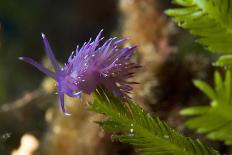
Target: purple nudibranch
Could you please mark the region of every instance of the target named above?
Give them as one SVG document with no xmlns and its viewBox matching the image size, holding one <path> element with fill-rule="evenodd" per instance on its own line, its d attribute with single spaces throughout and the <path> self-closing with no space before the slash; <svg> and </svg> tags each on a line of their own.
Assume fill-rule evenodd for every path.
<svg viewBox="0 0 232 155">
<path fill-rule="evenodd" d="M 79 97 L 82 92 L 85 93 L 90 94 L 96 90 L 97 86 L 103 86 L 110 91 L 115 95 L 124 98 L 129 99 L 128 93 L 132 90 L 131 84 L 137 84 L 137 82 L 129 82 L 126 80 L 134 76 L 134 74 L 141 66 L 134 63 L 130 62 L 130 60 L 134 53 L 136 46 L 130 47 L 121 47 L 123 48 L 117 47 L 129 39 L 124 39 L 110 38 L 100 46 L 99 44 L 103 39 L 101 36 L 103 30 L 101 30 L 97 36 L 95 40 L 91 41 L 91 39 L 83 45 L 80 49 L 77 47 L 76 51 L 71 54 L 69 58 L 67 63 L 62 67 L 59 65 L 53 53 L 46 36 L 42 32 L 42 37 L 45 48 L 46 53 L 50 60 L 54 68 L 54 71 L 51 71 L 46 68 L 32 59 L 27 57 L 19 57 L 19 59 L 30 64 L 42 72 L 56 80 L 57 84 L 57 90 L 59 97 L 61 105 L 62 110 L 65 115 L 71 115 L 66 112 L 64 102 L 64 94 L 65 94 L 71 97 Z"/>
</svg>

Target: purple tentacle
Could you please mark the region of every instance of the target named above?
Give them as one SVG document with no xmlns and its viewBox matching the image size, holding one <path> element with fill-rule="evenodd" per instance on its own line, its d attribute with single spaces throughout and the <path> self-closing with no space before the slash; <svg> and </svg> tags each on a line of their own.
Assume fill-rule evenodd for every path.
<svg viewBox="0 0 232 155">
<path fill-rule="evenodd" d="M 56 59 L 53 53 L 49 43 L 45 35 L 45 34 L 42 33 L 43 42 L 44 44 L 46 53 L 49 58 L 50 59 L 53 66 L 56 72 L 59 71 L 60 71 L 60 67 L 56 60 Z"/>
<path fill-rule="evenodd" d="M 58 90 L 59 99 L 60 97 L 60 102 L 62 110 L 62 111 L 66 116 L 70 116 L 71 114 L 70 115 L 67 111 L 66 113 L 64 102 L 64 93 L 59 91 Z"/>
<path fill-rule="evenodd" d="M 55 79 L 55 73 L 47 69 L 40 64 L 33 60 L 33 59 L 26 57 L 19 57 L 19 60 L 21 60 L 25 62 L 30 64 L 42 72 L 51 77 L 54 79 Z"/>
</svg>

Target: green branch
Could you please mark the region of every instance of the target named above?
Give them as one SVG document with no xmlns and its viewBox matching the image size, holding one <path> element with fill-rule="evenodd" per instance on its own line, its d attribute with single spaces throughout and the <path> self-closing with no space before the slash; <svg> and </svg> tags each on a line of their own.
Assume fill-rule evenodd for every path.
<svg viewBox="0 0 232 155">
<path fill-rule="evenodd" d="M 218 72 L 215 72 L 214 80 L 215 82 L 215 87 L 213 88 L 206 83 L 202 81 L 195 81 L 194 84 L 208 96 L 211 100 L 211 104 L 208 106 L 204 106 L 192 107 L 182 110 L 181 113 L 183 115 L 195 116 L 187 121 L 186 123 L 187 127 L 194 129 L 198 129 L 196 130 L 201 133 L 207 134 L 208 138 L 212 139 L 213 140 L 220 140 L 224 141 L 227 145 L 232 145 L 232 138 L 231 134 L 232 128 L 232 117 L 231 113 L 232 109 L 232 79 L 231 70 L 227 69 L 225 76 L 225 77 L 224 81 L 222 77 Z"/>
<path fill-rule="evenodd" d="M 172 129 L 165 123 L 161 121 L 157 118 L 153 118 L 148 114 L 143 111 L 138 105 L 129 101 L 126 103 L 122 102 L 120 99 L 115 97 L 111 94 L 107 92 L 102 89 L 98 89 L 94 95 L 94 100 L 89 106 L 89 110 L 99 113 L 104 114 L 108 119 L 104 121 L 98 122 L 104 129 L 114 132 L 113 138 L 122 142 L 133 144 L 133 145 L 146 154 L 154 155 L 152 154 L 176 154 L 180 155 L 211 154 L 219 154 L 214 150 L 204 145 L 198 140 L 192 140 L 191 138 L 187 138 L 181 135 Z"/>
<path fill-rule="evenodd" d="M 166 13 L 170 16 L 174 17 L 174 19 L 178 24 L 179 26 L 187 29 L 193 34 L 199 37 L 199 42 L 208 47 L 210 51 L 214 51 L 226 53 L 231 53 L 232 51 L 232 4 L 231 0 L 173 0 L 173 2 L 183 7 L 181 8 L 176 8 L 167 10 Z"/>
</svg>

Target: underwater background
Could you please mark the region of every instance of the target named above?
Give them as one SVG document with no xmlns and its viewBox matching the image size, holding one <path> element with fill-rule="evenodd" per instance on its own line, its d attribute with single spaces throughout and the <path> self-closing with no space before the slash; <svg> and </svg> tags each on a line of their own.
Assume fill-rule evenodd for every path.
<svg viewBox="0 0 232 155">
<path fill-rule="evenodd" d="M 0 118 L 0 155 L 21 155 L 23 151 L 31 155 L 65 155 L 138 155 L 143 153 L 138 152 L 130 145 L 111 140 L 111 133 L 105 131 L 94 122 L 105 117 L 86 110 L 86 104 L 91 100 L 91 96 L 83 95 L 81 99 L 66 98 L 68 110 L 72 113 L 71 117 L 64 116 L 60 109 L 59 101 L 55 89 L 55 81 L 45 76 L 30 66 L 18 60 L 19 56 L 29 56 L 51 69 L 51 65 L 45 54 L 41 37 L 41 31 L 47 35 L 56 57 L 60 63 L 66 62 L 71 52 L 76 49 L 76 45 L 81 45 L 90 38 L 96 36 L 100 30 L 104 29 L 103 33 L 106 38 L 112 37 L 129 38 L 128 45 L 137 45 L 134 61 L 142 65 L 143 69 L 133 78 L 141 84 L 135 85 L 131 98 L 152 115 L 158 116 L 172 127 L 188 136 L 201 139 L 205 143 L 214 147 L 222 153 L 231 153 L 231 148 L 218 141 L 211 141 L 199 134 L 183 127 L 186 117 L 179 115 L 180 109 L 193 105 L 200 105 L 208 103 L 209 99 L 192 84 L 193 79 L 200 79 L 212 83 L 214 67 L 211 65 L 218 54 L 208 52 L 206 48 L 195 42 L 195 38 L 186 31 L 180 28 L 165 14 L 164 10 L 175 7 L 170 1 L 154 0 L 74 0 L 66 1 L 44 0 L 0 0 Z"/>
</svg>

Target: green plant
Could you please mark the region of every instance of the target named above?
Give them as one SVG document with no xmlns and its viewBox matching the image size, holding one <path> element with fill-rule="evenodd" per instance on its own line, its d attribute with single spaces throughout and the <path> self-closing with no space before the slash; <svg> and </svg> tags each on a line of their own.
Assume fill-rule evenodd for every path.
<svg viewBox="0 0 232 155">
<path fill-rule="evenodd" d="M 222 67 L 226 67 L 225 79 L 223 80 L 219 72 L 215 72 L 214 79 L 214 89 L 206 83 L 202 81 L 198 80 L 194 81 L 195 86 L 204 92 L 211 100 L 211 104 L 207 106 L 202 106 L 192 107 L 182 110 L 181 113 L 182 115 L 197 116 L 192 118 L 186 122 L 187 127 L 195 129 L 199 132 L 207 134 L 207 137 L 214 140 L 221 140 L 230 145 L 232 144 L 232 138 L 231 134 L 232 126 L 232 117 L 231 113 L 232 107 L 231 97 L 232 93 L 231 69 L 232 59 L 232 55 L 229 54 L 232 52 L 232 4 L 230 0 L 173 0 L 173 2 L 183 7 L 177 8 L 167 10 L 166 13 L 174 18 L 178 25 L 189 30 L 193 34 L 199 37 L 199 42 L 204 45 L 206 45 L 211 52 L 215 52 L 216 51 L 222 54 L 228 54 L 220 56 L 215 64 Z"/>
<path fill-rule="evenodd" d="M 150 154 L 148 155 L 157 154 L 176 154 L 180 155 L 211 154 L 219 154 L 215 150 L 202 144 L 199 140 L 192 140 L 191 138 L 187 138 L 183 136 L 169 127 L 166 123 L 162 122 L 159 118 L 155 117 L 151 117 L 148 113 L 144 112 L 137 104 L 130 101 L 126 102 L 121 101 L 120 99 L 107 92 L 102 89 L 98 89 L 95 93 L 93 102 L 89 104 L 89 110 L 99 113 L 104 114 L 107 118 L 105 121 L 97 122 L 99 124 L 105 129 L 114 132 L 113 139 L 123 142 L 132 144 L 145 154 Z"/>
<path fill-rule="evenodd" d="M 207 46 L 210 51 L 217 51 L 224 53 L 228 53 L 232 51 L 232 15 L 231 17 L 232 11 L 232 5 L 231 0 L 173 0 L 173 2 L 183 7 L 177 8 L 167 10 L 166 13 L 170 16 L 172 16 L 179 26 L 187 29 L 193 34 L 199 37 L 199 42 Z"/>
<path fill-rule="evenodd" d="M 198 132 L 207 134 L 207 137 L 214 140 L 221 140 L 226 142 L 224 143 L 231 145 L 232 143 L 232 137 L 231 133 L 232 129 L 232 117 L 231 113 L 232 109 L 232 78 L 231 71 L 229 68 L 226 72 L 224 81 L 223 79 L 219 72 L 215 72 L 214 79 L 214 88 L 213 88 L 206 83 L 202 81 L 198 80 L 194 81 L 195 86 L 199 88 L 201 90 L 209 97 L 211 101 L 210 105 L 206 106 L 200 106 L 187 108 L 181 111 L 182 116 L 183 115 L 187 115 L 191 116 L 193 115 L 197 116 L 187 121 L 186 124 L 189 128 L 197 129 Z"/>
</svg>

